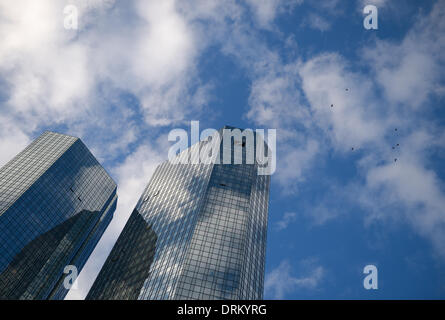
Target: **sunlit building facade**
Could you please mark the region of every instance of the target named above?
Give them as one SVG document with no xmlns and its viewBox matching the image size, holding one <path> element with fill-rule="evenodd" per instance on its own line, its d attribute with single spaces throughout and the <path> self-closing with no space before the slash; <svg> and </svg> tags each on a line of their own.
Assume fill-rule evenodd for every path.
<svg viewBox="0 0 445 320">
<path fill-rule="evenodd" d="M 64 281 L 66 275 L 64 271 L 66 266 L 75 266 L 79 273 L 111 220 L 115 211 L 117 199 L 115 183 L 80 139 L 52 132 L 45 132 L 14 158 L 0 169 L 0 299 L 63 299 L 72 283 Z"/>
<path fill-rule="evenodd" d="M 257 175 L 258 163 L 243 164 L 192 163 L 166 161 L 156 169 L 91 289 L 86 299 L 140 299 L 144 300 L 189 299 L 262 299 L 263 289 L 270 175 Z M 200 142 L 178 155 L 177 158 L 193 156 L 196 150 L 207 153 L 210 143 Z M 236 144 L 242 148 L 242 158 L 246 158 L 245 138 L 232 137 L 228 150 Z M 220 142 L 215 157 L 222 157 L 222 151 L 227 147 Z"/>
</svg>

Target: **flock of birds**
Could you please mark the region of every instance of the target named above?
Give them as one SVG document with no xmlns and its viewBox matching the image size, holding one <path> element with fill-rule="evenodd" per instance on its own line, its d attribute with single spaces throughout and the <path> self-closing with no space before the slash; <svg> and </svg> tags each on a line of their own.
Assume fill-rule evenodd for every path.
<svg viewBox="0 0 445 320">
<path fill-rule="evenodd" d="M 400 145 L 398 142 L 395 146 L 392 146 L 392 149 L 395 150 L 397 146 L 398 148 Z M 345 88 L 345 92 L 346 90 L 348 93 L 349 89 L 350 88 Z M 397 162 L 398 159 L 396 158 L 394 158 L 394 162 Z M 351 151 L 354 151 L 354 147 L 351 147 Z M 334 104 L 329 105 L 331 106 L 332 109 L 334 106 Z M 394 129 L 396 133 L 398 130 L 397 128 Z"/>
</svg>

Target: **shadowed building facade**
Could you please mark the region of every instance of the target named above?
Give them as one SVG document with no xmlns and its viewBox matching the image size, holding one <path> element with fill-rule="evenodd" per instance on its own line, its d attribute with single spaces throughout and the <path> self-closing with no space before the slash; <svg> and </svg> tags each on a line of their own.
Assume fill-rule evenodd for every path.
<svg viewBox="0 0 445 320">
<path fill-rule="evenodd" d="M 196 163 L 180 163 L 167 161 L 158 166 L 86 298 L 89 299 L 262 299 L 263 292 L 266 236 L 270 175 L 257 175 L 258 164 L 238 164 Z M 193 157 L 202 152 L 212 154 L 210 141 L 201 141 L 178 155 L 177 159 Z M 242 149 L 242 158 L 246 158 L 245 138 L 231 137 L 229 149 L 236 144 Z M 222 151 L 228 147 L 219 141 L 214 156 L 222 158 Z"/>
<path fill-rule="evenodd" d="M 112 218 L 117 203 L 116 185 L 80 139 L 52 132 L 45 132 L 13 159 L 0 169 L 0 299 L 63 299 L 69 290 L 64 287 L 64 268 L 68 265 L 76 266 L 79 272 L 84 265 Z"/>
</svg>

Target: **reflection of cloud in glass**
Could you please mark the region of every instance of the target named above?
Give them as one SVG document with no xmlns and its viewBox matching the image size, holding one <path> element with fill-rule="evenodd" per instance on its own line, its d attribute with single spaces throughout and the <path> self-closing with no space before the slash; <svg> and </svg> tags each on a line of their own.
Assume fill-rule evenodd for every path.
<svg viewBox="0 0 445 320">
<path fill-rule="evenodd" d="M 9 265 L 0 275 L 0 299 L 29 299 L 38 294 L 39 290 L 42 290 L 43 282 L 55 281 L 59 278 L 58 271 L 61 267 L 59 260 L 64 261 L 63 257 L 69 254 L 82 238 L 83 234 L 88 233 L 88 227 L 93 220 L 97 220 L 100 216 L 99 212 L 84 211 L 66 220 L 61 224 L 34 239 L 30 242 L 17 254 Z"/>
<path fill-rule="evenodd" d="M 127 223 L 127 227 L 121 235 L 129 241 L 117 243 L 112 250 L 98 277 L 101 281 L 96 281 L 88 294 L 87 299 L 106 299 L 133 300 L 137 299 L 140 290 L 145 280 L 149 275 L 150 267 L 153 261 L 154 253 L 156 249 L 157 235 L 135 208 Z"/>
<path fill-rule="evenodd" d="M 0 296 L 6 299 L 63 299 L 67 292 L 63 285 L 63 270 L 66 265 L 75 265 L 80 272 L 84 265 L 113 216 L 117 203 L 116 185 L 83 143 L 77 138 L 51 132 L 45 132 L 17 156 L 0 169 L 0 247 Z"/>
<path fill-rule="evenodd" d="M 136 209 L 157 236 L 153 260 L 147 260 L 147 254 L 133 256 L 135 260 L 150 261 L 150 265 L 144 263 L 146 277 L 142 283 L 137 277 L 137 284 L 141 286 L 137 299 L 261 299 L 263 292 L 263 283 L 266 229 L 270 176 L 257 176 L 257 164 L 195 164 L 167 161 L 157 168 L 139 200 Z M 117 287 L 121 277 L 118 273 L 125 273 L 129 265 L 112 268 L 113 255 L 109 256 L 91 291 L 87 298 L 96 299 L 123 297 L 133 300 L 133 296 L 121 292 L 128 292 L 125 286 Z M 128 222 L 117 241 L 115 247 L 138 245 L 135 238 L 128 236 L 131 226 Z M 108 293 L 100 295 L 99 284 L 111 283 Z M 189 149 L 193 150 L 200 146 L 205 146 L 205 142 L 200 142 Z M 178 157 L 187 157 L 187 152 L 183 151 Z M 220 143 L 219 150 L 223 150 L 223 143 Z M 245 158 L 245 149 L 241 155 Z"/>
</svg>

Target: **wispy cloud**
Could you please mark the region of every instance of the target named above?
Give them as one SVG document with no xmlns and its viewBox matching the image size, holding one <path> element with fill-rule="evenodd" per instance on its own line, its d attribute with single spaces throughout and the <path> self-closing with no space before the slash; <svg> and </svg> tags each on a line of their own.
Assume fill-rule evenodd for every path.
<svg viewBox="0 0 445 320">
<path fill-rule="evenodd" d="M 2 110 L 23 134 L 29 136 L 39 128 L 54 124 L 62 124 L 80 135 L 88 135 L 94 130 L 96 139 L 91 139 L 92 143 L 100 147 L 102 139 L 113 136 L 116 141 L 124 128 L 133 132 L 122 141 L 133 143 L 138 137 L 138 124 L 131 118 L 135 113 L 142 116 L 146 125 L 153 126 L 178 124 L 188 115 L 198 113 L 207 102 L 209 85 L 200 83 L 195 74 L 199 48 L 191 24 L 175 9 L 175 2 L 171 0 L 159 2 L 133 1 L 124 4 L 110 1 L 88 1 L 88 6 L 82 1 L 72 1 L 80 10 L 79 30 L 66 30 L 63 26 L 63 3 L 43 0 L 39 2 L 20 0 L 13 5 L 7 1 L 0 1 L 2 16 L 0 20 L 0 36 L 4 39 L 0 48 L 0 74 L 4 82 Z M 95 19 L 88 18 L 91 13 Z M 125 144 L 119 147 L 125 149 Z"/>
<path fill-rule="evenodd" d="M 76 1 L 82 12 L 78 32 L 63 29 L 63 4 L 52 1 L 0 0 L 0 102 L 0 166 L 19 151 L 43 128 L 54 127 L 82 137 L 98 157 L 109 164 L 113 175 L 119 183 L 119 207 L 109 231 L 101 242 L 86 274 L 92 279 L 106 256 L 155 166 L 164 157 L 155 140 L 164 133 L 165 127 L 182 124 L 185 119 L 211 113 L 212 86 L 200 78 L 199 65 L 202 54 L 211 46 L 233 61 L 248 80 L 249 90 L 245 119 L 256 125 L 278 129 L 278 159 L 275 179 L 286 195 L 297 192 L 313 173 L 326 166 L 327 155 L 342 158 L 350 157 L 352 147 L 359 150 L 352 165 L 358 172 L 346 189 L 352 196 L 337 192 L 338 197 L 365 210 L 368 223 L 390 217 L 409 222 L 413 230 L 432 242 L 438 252 L 445 253 L 445 221 L 443 215 L 444 183 L 431 164 L 431 152 L 444 149 L 444 125 L 427 117 L 432 108 L 431 99 L 444 97 L 445 7 L 445 1 L 437 1 L 430 13 L 421 13 L 403 38 L 397 41 L 375 39 L 373 43 L 358 50 L 357 58 L 351 59 L 336 52 L 327 52 L 307 58 L 294 53 L 290 60 L 274 46 L 269 45 L 260 32 L 273 29 L 276 18 L 293 10 L 301 1 L 269 0 L 241 3 L 235 0 L 147 1 L 139 0 L 120 2 L 95 0 L 92 6 L 83 7 Z M 322 267 L 304 277 L 292 277 L 290 264 L 284 262 L 268 276 L 267 286 L 278 298 L 295 289 L 319 282 L 325 272 Z M 314 28 L 327 31 L 332 17 L 341 14 L 339 2 L 333 0 L 310 6 Z M 321 224 L 342 215 L 326 209 L 331 200 L 322 197 L 322 203 L 313 210 L 315 222 Z M 287 45 L 302 51 L 297 37 L 288 37 Z M 278 225 L 282 227 L 292 222 L 293 216 L 287 216 Z M 378 0 L 369 2 L 385 7 L 390 2 Z M 395 152 L 391 149 L 396 139 L 400 146 Z M 339 182 L 337 188 L 346 187 Z"/>
<path fill-rule="evenodd" d="M 434 6 L 429 14 L 419 16 L 411 29 L 400 43 L 376 39 L 374 48 L 364 47 L 362 57 L 358 63 L 336 53 L 324 53 L 305 61 L 301 59 L 285 63 L 272 50 L 255 45 L 266 53 L 245 63 L 251 70 L 253 84 L 249 101 L 250 109 L 247 114 L 250 119 L 260 124 L 274 124 L 282 134 L 276 175 L 285 192 L 289 191 L 292 185 L 305 182 L 304 176 L 326 164 L 316 159 L 323 159 L 329 149 L 344 157 L 353 150 L 358 150 L 356 166 L 358 174 L 354 179 L 353 197 L 344 197 L 349 203 L 358 204 L 373 217 L 391 216 L 410 222 L 414 231 L 431 240 L 438 253 L 445 252 L 443 244 L 444 219 L 439 209 L 445 196 L 443 192 L 444 185 L 428 162 L 432 151 L 444 148 L 435 142 L 442 138 L 444 129 L 436 122 L 429 121 L 427 117 L 434 107 L 429 103 L 432 98 L 444 98 L 444 79 L 442 75 L 445 66 L 442 52 L 445 45 L 443 15 L 445 11 L 445 2 L 441 1 Z M 386 211 L 382 202 L 400 208 L 401 215 Z M 324 209 L 320 206 L 322 222 L 341 215 L 323 215 Z M 374 77 L 363 71 L 363 66 L 371 69 Z M 403 147 L 393 150 L 394 143 L 398 143 Z"/>
<path fill-rule="evenodd" d="M 105 0 L 87 1 L 68 1 L 79 9 L 79 31 L 67 30 L 63 28 L 63 3 L 44 0 L 38 2 L 23 0 L 13 2 L 0 0 L 0 35 L 3 40 L 0 46 L 0 98 L 2 103 L 0 147 L 2 151 L 0 162 L 4 163 L 10 159 L 44 128 L 60 128 L 65 132 L 81 137 L 99 159 L 106 162 L 118 184 L 119 199 L 115 217 L 94 252 L 79 279 L 81 290 L 70 293 L 69 299 L 83 297 L 123 227 L 144 186 L 149 180 L 154 168 L 167 154 L 156 147 L 156 141 L 163 133 L 162 127 L 180 124 L 191 115 L 197 117 L 207 106 L 212 88 L 210 84 L 201 82 L 197 71 L 200 54 L 216 39 L 224 44 L 224 31 L 234 26 L 226 21 L 235 21 L 241 29 L 245 28 L 246 7 L 237 2 L 201 1 L 180 2 L 172 0 L 160 1 L 145 1 L 139 0 L 120 2 Z M 259 24 L 270 25 L 277 15 L 292 8 L 293 1 L 267 1 L 259 5 L 252 5 Z M 242 40 L 235 31 L 233 41 Z"/>
<path fill-rule="evenodd" d="M 283 260 L 277 268 L 273 269 L 270 273 L 266 275 L 265 286 L 265 293 L 266 297 L 269 296 L 274 299 L 284 299 L 290 293 L 295 293 L 295 291 L 300 291 L 304 292 L 317 289 L 321 283 L 325 274 L 325 270 L 321 265 L 316 265 L 312 259 L 302 263 L 306 266 L 306 274 L 299 276 L 292 275 L 292 266 L 287 260 Z"/>
<path fill-rule="evenodd" d="M 276 229 L 279 231 L 286 229 L 290 224 L 296 220 L 297 216 L 298 215 L 294 212 L 287 212 L 283 215 L 282 219 L 276 222 Z"/>
<path fill-rule="evenodd" d="M 304 0 L 247 0 L 248 5 L 249 5 L 254 13 L 256 21 L 260 27 L 268 29 L 272 28 L 272 23 L 279 14 L 291 12 L 296 6 L 301 4 Z"/>
<path fill-rule="evenodd" d="M 312 28 L 323 32 L 329 30 L 331 27 L 331 23 L 326 19 L 322 16 L 318 14 L 313 13 L 308 16 L 308 17 L 305 21 L 305 22 L 308 26 Z"/>
</svg>

